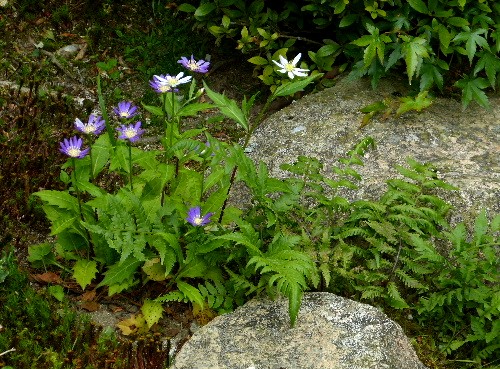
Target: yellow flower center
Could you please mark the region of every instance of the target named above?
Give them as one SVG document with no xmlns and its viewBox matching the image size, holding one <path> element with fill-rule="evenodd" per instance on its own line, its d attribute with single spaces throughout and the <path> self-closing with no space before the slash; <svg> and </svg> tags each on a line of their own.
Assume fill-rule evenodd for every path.
<svg viewBox="0 0 500 369">
<path fill-rule="evenodd" d="M 285 70 L 288 72 L 292 72 L 295 68 L 293 64 L 291 63 L 287 63 L 285 66 Z"/>
<path fill-rule="evenodd" d="M 193 220 L 193 222 L 197 225 L 201 225 L 203 221 L 204 220 L 200 217 L 195 217 Z"/>
<path fill-rule="evenodd" d="M 193 70 L 191 71 L 195 71 L 199 69 L 199 67 L 197 63 L 193 61 L 189 61 L 187 64 L 188 69 Z"/>
<path fill-rule="evenodd" d="M 136 133 L 137 132 L 133 129 L 132 129 L 129 128 L 124 130 L 124 134 L 126 137 L 130 139 L 131 138 L 135 137 Z"/>
<path fill-rule="evenodd" d="M 80 154 L 80 149 L 79 149 L 75 147 L 70 147 L 67 151 L 68 155 L 72 157 L 78 157 Z"/>
<path fill-rule="evenodd" d="M 128 111 L 122 111 L 121 113 L 120 111 L 120 116 L 122 117 L 126 117 L 124 118 L 128 117 Z"/>
<path fill-rule="evenodd" d="M 95 130 L 95 126 L 93 124 L 89 124 L 84 126 L 83 130 L 86 134 L 93 133 Z"/>
</svg>

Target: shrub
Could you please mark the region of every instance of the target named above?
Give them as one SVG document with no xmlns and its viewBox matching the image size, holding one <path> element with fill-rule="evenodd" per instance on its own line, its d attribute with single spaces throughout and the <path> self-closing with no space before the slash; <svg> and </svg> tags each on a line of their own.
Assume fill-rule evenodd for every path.
<svg viewBox="0 0 500 369">
<path fill-rule="evenodd" d="M 311 62 L 308 67 L 321 72 L 328 72 L 322 83 L 329 86 L 331 77 L 345 70 L 349 70 L 352 77 L 370 76 L 374 88 L 380 79 L 393 71 L 405 70 L 409 83 L 421 92 L 430 90 L 453 95 L 453 86 L 461 90 L 464 108 L 473 100 L 484 107 L 489 107 L 486 89 L 495 89 L 498 84 L 497 77 L 500 70 L 500 6 L 497 1 L 439 0 L 381 0 L 350 1 L 346 0 L 304 0 L 270 4 L 262 0 L 247 1 L 239 0 L 204 0 L 199 2 L 183 1 L 177 9 L 192 15 L 200 27 L 208 29 L 216 38 L 216 42 L 230 38 L 243 53 L 253 55 L 249 60 L 260 72 L 259 78 L 268 85 L 275 85 L 276 69 L 270 60 L 289 51 L 307 51 Z"/>
</svg>

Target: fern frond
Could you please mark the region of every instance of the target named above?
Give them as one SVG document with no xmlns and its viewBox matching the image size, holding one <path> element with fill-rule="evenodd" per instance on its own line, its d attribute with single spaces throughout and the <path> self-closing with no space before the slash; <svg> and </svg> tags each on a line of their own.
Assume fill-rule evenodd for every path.
<svg viewBox="0 0 500 369">
<path fill-rule="evenodd" d="M 416 279 L 409 275 L 404 271 L 401 269 L 397 269 L 396 268 L 395 273 L 403 283 L 405 286 L 416 289 L 427 290 L 428 288 L 429 287 L 425 286 Z"/>
</svg>

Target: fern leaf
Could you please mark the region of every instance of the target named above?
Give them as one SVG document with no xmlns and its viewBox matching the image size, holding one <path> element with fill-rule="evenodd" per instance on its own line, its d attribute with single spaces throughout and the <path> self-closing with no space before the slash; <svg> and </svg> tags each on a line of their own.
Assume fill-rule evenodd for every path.
<svg viewBox="0 0 500 369">
<path fill-rule="evenodd" d="M 386 299 L 389 304 L 393 307 L 399 309 L 406 308 L 410 307 L 409 306 L 406 302 L 401 296 L 399 291 L 395 283 L 393 282 L 389 282 L 387 286 L 388 298 Z"/>
<path fill-rule="evenodd" d="M 395 269 L 395 273 L 403 283 L 406 286 L 411 288 L 424 290 L 425 289 L 429 289 L 421 283 L 416 279 L 409 275 L 404 271 L 400 269 Z"/>
</svg>

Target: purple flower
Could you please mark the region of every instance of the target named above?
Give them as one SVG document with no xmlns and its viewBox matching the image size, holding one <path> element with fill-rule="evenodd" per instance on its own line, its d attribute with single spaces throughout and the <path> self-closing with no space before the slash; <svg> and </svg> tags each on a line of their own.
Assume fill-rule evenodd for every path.
<svg viewBox="0 0 500 369">
<path fill-rule="evenodd" d="M 105 122 L 102 118 L 101 116 L 96 116 L 92 114 L 89 117 L 89 118 L 87 123 L 83 123 L 80 119 L 76 118 L 75 121 L 75 128 L 79 131 L 85 134 L 92 134 L 96 135 L 100 134 L 105 127 Z"/>
<path fill-rule="evenodd" d="M 191 55 L 191 59 L 187 59 L 187 58 L 183 56 L 180 60 L 176 61 L 181 64 L 187 69 L 194 72 L 203 73 L 207 73 L 210 65 L 211 64 L 207 61 L 201 60 L 197 61 L 195 60 L 193 55 Z"/>
<path fill-rule="evenodd" d="M 91 149 L 87 148 L 83 150 L 81 148 L 83 143 L 82 139 L 76 136 L 74 136 L 69 139 L 64 139 L 60 144 L 60 151 L 70 157 L 75 158 L 81 158 L 85 157 Z"/>
<path fill-rule="evenodd" d="M 113 110 L 118 117 L 126 119 L 132 118 L 138 114 L 137 110 L 137 106 L 133 105 L 132 104 L 131 102 L 127 101 L 123 101 L 119 103 L 117 108 L 116 106 Z"/>
<path fill-rule="evenodd" d="M 207 225 L 210 221 L 210 217 L 214 214 L 210 212 L 202 216 L 201 213 L 201 209 L 198 205 L 197 207 L 193 207 L 189 209 L 187 218 L 186 219 L 191 225 L 196 226 L 203 226 Z"/>
<path fill-rule="evenodd" d="M 168 82 L 167 83 L 167 78 L 171 78 L 170 77 L 169 75 L 154 75 L 152 80 L 150 82 L 150 86 L 158 93 L 176 92 L 180 91 L 176 88 L 172 88 Z"/>
<path fill-rule="evenodd" d="M 131 124 L 127 126 L 126 125 L 122 125 L 118 128 L 117 129 L 120 133 L 119 139 L 128 140 L 131 142 L 133 142 L 137 141 L 144 132 L 144 130 L 140 128 L 142 123 L 139 121 L 134 124 Z"/>
</svg>

